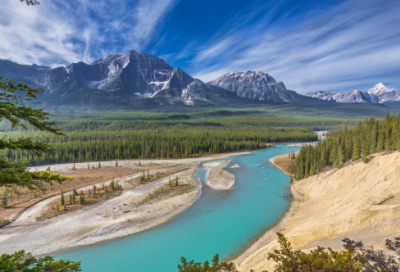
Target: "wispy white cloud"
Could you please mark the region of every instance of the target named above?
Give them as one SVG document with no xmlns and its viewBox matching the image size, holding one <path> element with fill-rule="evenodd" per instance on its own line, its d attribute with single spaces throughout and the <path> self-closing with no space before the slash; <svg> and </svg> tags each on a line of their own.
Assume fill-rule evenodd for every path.
<svg viewBox="0 0 400 272">
<path fill-rule="evenodd" d="M 81 0 L 72 1 L 42 0 L 40 6 L 27 6 L 15 0 L 3 0 L 0 18 L 0 58 L 9 59 L 21 63 L 31 64 L 33 63 L 53 66 L 64 65 L 72 62 L 81 61 L 89 62 L 109 54 L 124 53 L 132 49 L 139 50 L 145 45 L 156 30 L 156 26 L 169 10 L 175 0 L 142 0 L 135 2 L 112 0 L 101 0 L 97 1 Z"/>
<path fill-rule="evenodd" d="M 398 14 L 400 7 L 400 2 L 393 0 L 383 2 L 376 0 L 367 1 L 351 0 L 339 6 L 318 16 L 313 17 L 294 27 L 279 29 L 284 22 L 277 20 L 270 24 L 261 32 L 253 32 L 254 26 L 249 26 L 236 31 L 216 37 L 210 42 L 209 47 L 202 50 L 193 59 L 190 71 L 196 71 L 195 76 L 205 81 L 211 80 L 227 72 L 237 71 L 260 70 L 269 73 L 277 79 L 285 82 L 286 86 L 302 93 L 319 90 L 334 90 L 345 91 L 356 88 L 367 88 L 381 81 L 391 84 L 400 89 L 399 74 L 394 73 L 400 70 L 400 18 Z M 235 41 L 228 45 L 226 52 L 213 56 L 213 64 L 203 66 L 202 56 L 207 55 L 211 48 L 216 48 L 227 40 Z M 267 24 L 263 20 L 260 24 Z"/>
</svg>

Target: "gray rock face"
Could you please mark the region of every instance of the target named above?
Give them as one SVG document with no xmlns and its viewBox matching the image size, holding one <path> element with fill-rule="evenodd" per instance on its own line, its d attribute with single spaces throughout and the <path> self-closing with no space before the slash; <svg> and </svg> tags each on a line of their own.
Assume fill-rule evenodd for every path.
<svg viewBox="0 0 400 272">
<path fill-rule="evenodd" d="M 235 93 L 240 97 L 267 101 L 274 102 L 290 102 L 290 101 L 287 95 L 287 90 L 285 86 L 282 82 L 276 82 L 274 78 L 267 74 L 259 71 L 249 71 L 245 72 L 239 72 L 229 73 L 222 76 L 214 80 L 207 83 L 211 85 L 220 87 Z"/>
<path fill-rule="evenodd" d="M 376 103 L 395 102 L 400 101 L 400 96 L 395 89 L 388 88 L 381 83 L 379 83 L 369 90 L 364 92 L 357 90 L 352 91 L 343 93 L 327 92 L 321 91 L 308 93 L 307 96 L 310 97 L 328 101 L 335 101 L 341 103 Z"/>
<path fill-rule="evenodd" d="M 73 81 L 78 82 L 87 88 L 114 92 L 123 90 L 130 94 L 145 97 L 150 96 L 161 89 L 170 88 L 178 88 L 182 89 L 192 82 L 193 78 L 180 69 L 174 69 L 163 60 L 154 56 L 134 51 L 130 51 L 126 56 L 116 55 L 111 55 L 104 59 L 97 60 L 91 64 L 87 64 L 82 62 L 71 64 L 65 68 L 62 67 L 54 69 L 41 76 L 36 83 L 41 84 L 52 92 L 66 92 L 61 87 L 60 82 Z M 60 70 L 64 69 L 65 73 Z"/>
<path fill-rule="evenodd" d="M 338 94 L 339 93 L 328 92 L 322 91 L 318 91 L 316 92 L 311 92 L 306 95 L 306 96 L 322 100 L 331 101 L 336 101 L 334 97 L 334 96 Z"/>
<path fill-rule="evenodd" d="M 234 93 L 222 88 L 215 86 L 207 84 L 197 79 L 196 79 L 191 83 L 190 83 L 186 89 L 182 91 L 182 95 L 181 96 L 185 104 L 188 105 L 198 104 L 199 102 L 215 104 L 230 104 L 231 102 L 236 103 L 240 100 L 244 102 L 245 99 L 239 97 Z"/>
</svg>

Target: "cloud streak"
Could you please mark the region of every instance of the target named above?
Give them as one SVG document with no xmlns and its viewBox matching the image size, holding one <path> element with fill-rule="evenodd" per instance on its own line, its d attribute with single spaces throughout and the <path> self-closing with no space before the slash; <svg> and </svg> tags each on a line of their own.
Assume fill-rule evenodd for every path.
<svg viewBox="0 0 400 272">
<path fill-rule="evenodd" d="M 86 0 L 62 1 L 41 0 L 41 6 L 29 7 L 15 0 L 4 0 L 0 14 L 0 57 L 28 65 L 33 63 L 53 66 L 64 65 L 78 61 L 90 62 L 109 54 L 124 53 L 132 49 L 139 50 L 144 47 L 154 32 L 157 25 L 163 17 L 173 5 L 174 0 L 144 0 L 128 2 L 129 1 L 106 0 L 92 1 Z"/>
<path fill-rule="evenodd" d="M 304 93 L 309 91 L 324 90 L 346 91 L 356 88 L 365 89 L 381 81 L 400 89 L 399 74 L 392 72 L 400 70 L 400 29 L 396 26 L 400 25 L 400 18 L 398 14 L 400 7 L 399 1 L 367 1 L 352 0 L 318 16 L 313 17 L 294 27 L 278 29 L 283 24 L 280 19 L 272 23 L 260 33 L 254 33 L 251 26 L 226 35 L 222 35 L 210 43 L 209 47 L 199 52 L 197 56 L 202 56 L 201 61 L 195 56 L 192 63 L 192 70 L 197 71 L 195 76 L 206 81 L 211 80 L 224 73 L 235 71 L 260 70 L 269 73 L 286 84 L 288 88 Z M 217 56 L 211 55 L 214 65 L 203 67 L 202 63 L 208 63 L 204 58 L 208 51 L 226 40 L 240 41 L 229 45 L 228 52 Z M 260 24 L 266 24 L 262 19 Z"/>
</svg>

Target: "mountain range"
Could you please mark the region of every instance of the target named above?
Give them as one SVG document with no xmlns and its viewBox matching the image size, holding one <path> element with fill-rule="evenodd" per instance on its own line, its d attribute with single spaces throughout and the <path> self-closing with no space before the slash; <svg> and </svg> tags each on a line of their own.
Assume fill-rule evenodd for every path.
<svg viewBox="0 0 400 272">
<path fill-rule="evenodd" d="M 34 103 L 44 106 L 48 105 L 57 106 L 73 106 L 78 105 L 103 109 L 105 107 L 152 108 L 169 105 L 178 106 L 217 106 L 283 104 L 292 103 L 302 105 L 326 107 L 333 102 L 354 102 L 383 103 L 389 101 L 400 101 L 400 95 L 393 89 L 388 89 L 380 83 L 366 92 L 355 91 L 347 93 L 334 93 L 320 92 L 310 93 L 304 96 L 286 88 L 283 82 L 277 82 L 271 75 L 258 71 L 236 72 L 226 74 L 216 79 L 206 83 L 194 78 L 179 68 L 173 68 L 161 58 L 132 50 L 125 55 L 110 55 L 106 58 L 97 60 L 90 64 L 80 62 L 55 68 L 35 65 L 23 65 L 4 59 L 0 59 L 0 75 L 26 83 L 34 87 L 40 87 L 46 89 Z"/>
<path fill-rule="evenodd" d="M 346 92 L 341 93 L 320 91 L 307 93 L 307 96 L 310 97 L 328 101 L 335 101 L 341 103 L 381 103 L 400 102 L 400 95 L 395 89 L 386 87 L 381 82 L 372 88 L 364 92 L 357 90 Z"/>
<path fill-rule="evenodd" d="M 89 104 L 115 104 L 139 106 L 144 105 L 158 106 L 168 104 L 194 105 L 249 104 L 280 103 L 295 102 L 307 98 L 287 89 L 282 82 L 276 82 L 272 76 L 258 71 L 238 72 L 230 73 L 210 82 L 206 83 L 194 78 L 179 68 L 175 69 L 160 58 L 148 54 L 131 51 L 126 55 L 110 55 L 106 58 L 97 60 L 90 64 L 82 62 L 73 63 L 65 67 L 50 68 L 45 66 L 31 65 L 22 65 L 8 60 L 0 59 L 0 74 L 17 81 L 26 83 L 36 87 L 44 88 L 45 92 L 39 96 L 37 102 L 62 105 Z"/>
</svg>

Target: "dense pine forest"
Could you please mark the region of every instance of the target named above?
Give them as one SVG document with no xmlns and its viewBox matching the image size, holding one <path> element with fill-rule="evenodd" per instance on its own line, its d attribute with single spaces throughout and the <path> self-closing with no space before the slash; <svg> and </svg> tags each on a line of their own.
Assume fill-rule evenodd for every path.
<svg viewBox="0 0 400 272">
<path fill-rule="evenodd" d="M 316 141 L 317 137 L 313 130 L 337 129 L 345 125 L 354 126 L 359 122 L 354 120 L 314 118 L 307 119 L 263 116 L 264 112 L 250 111 L 216 111 L 199 113 L 181 114 L 135 113 L 122 115 L 116 114 L 97 115 L 97 120 L 92 120 L 93 116 L 85 116 L 91 119 L 69 120 L 58 120 L 57 123 L 65 134 L 64 136 L 59 136 L 37 131 L 30 130 L 29 137 L 49 143 L 55 151 L 40 157 L 26 151 L 15 151 L 7 150 L 5 154 L 8 159 L 15 161 L 23 160 L 30 165 L 100 160 L 127 159 L 137 158 L 146 159 L 156 159 L 191 157 L 217 153 L 253 150 L 267 147 L 267 144 L 282 142 L 301 142 Z M 24 130 L 11 129 L 4 124 L 0 124 L 0 129 L 7 131 L 7 137 L 13 139 L 24 138 L 28 136 Z M 123 116 L 124 120 L 118 119 Z"/>
<path fill-rule="evenodd" d="M 42 157 L 37 157 L 28 152 L 7 150 L 6 155 L 11 160 L 24 160 L 31 165 L 80 161 L 141 158 L 179 158 L 226 152 L 250 150 L 265 148 L 267 143 L 294 141 L 311 141 L 316 140 L 316 135 L 309 130 L 302 128 L 285 128 L 281 129 L 267 128 L 250 128 L 238 129 L 216 128 L 194 128 L 185 130 L 164 128 L 155 130 L 151 129 L 111 131 L 70 132 L 63 136 L 55 136 L 40 132 L 30 133 L 31 138 L 49 142 L 55 151 Z M 24 132 L 12 132 L 10 137 L 24 137 Z"/>
<path fill-rule="evenodd" d="M 360 159 L 367 160 L 368 156 L 376 152 L 389 151 L 394 151 L 400 147 L 400 115 L 391 115 L 387 114 L 386 118 L 382 120 L 372 117 L 360 122 L 355 128 L 348 128 L 347 126 L 343 129 L 331 132 L 326 140 L 320 141 L 315 145 L 309 145 L 302 147 L 297 155 L 292 154 L 292 163 L 290 167 L 290 171 L 296 179 L 306 178 L 322 170 L 327 166 L 341 167 L 347 161 Z"/>
</svg>

